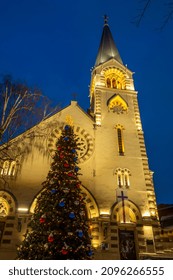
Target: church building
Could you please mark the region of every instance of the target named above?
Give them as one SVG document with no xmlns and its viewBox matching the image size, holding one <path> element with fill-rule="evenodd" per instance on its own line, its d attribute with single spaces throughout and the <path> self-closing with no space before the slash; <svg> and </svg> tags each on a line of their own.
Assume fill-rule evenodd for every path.
<svg viewBox="0 0 173 280">
<path fill-rule="evenodd" d="M 5 179 L 7 183 L 4 188 L 3 180 L 0 180 L 0 259 L 15 259 L 17 247 L 22 241 L 36 204 L 37 198 L 48 173 L 55 149 L 55 143 L 61 134 L 61 130 L 67 122 L 73 123 L 74 131 L 78 136 L 82 149 L 78 155 L 82 175 L 80 176 L 82 192 L 85 197 L 86 209 L 91 226 L 92 244 L 94 251 L 94 259 L 105 259 L 109 260 L 120 259 L 141 259 L 148 254 L 155 255 L 161 250 L 160 233 L 160 227 L 153 181 L 153 173 L 149 167 L 138 103 L 138 93 L 134 88 L 133 72 L 124 65 L 111 33 L 107 18 L 105 16 L 102 35 L 94 67 L 92 67 L 90 89 L 90 108 L 87 113 L 78 105 L 77 101 L 71 101 L 70 105 L 17 137 L 18 149 L 23 152 L 15 160 L 2 162 L 2 167 L 0 171 L 0 177 Z"/>
</svg>

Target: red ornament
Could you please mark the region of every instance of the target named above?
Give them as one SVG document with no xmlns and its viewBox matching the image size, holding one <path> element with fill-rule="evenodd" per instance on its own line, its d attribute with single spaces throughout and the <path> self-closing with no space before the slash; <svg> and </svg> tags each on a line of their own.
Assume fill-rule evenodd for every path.
<svg viewBox="0 0 173 280">
<path fill-rule="evenodd" d="M 56 148 L 58 149 L 59 152 L 61 149 L 61 147 Z"/>
<path fill-rule="evenodd" d="M 73 177 L 73 173 L 71 172 L 69 172 L 68 175 L 69 177 Z"/>
<path fill-rule="evenodd" d="M 61 153 L 60 156 L 61 159 L 65 156 Z"/>
<path fill-rule="evenodd" d="M 53 234 L 51 232 L 50 235 L 48 237 L 48 242 L 53 242 L 54 240 Z"/>
<path fill-rule="evenodd" d="M 41 222 L 39 223 L 44 223 L 46 220 L 46 216 L 44 215 L 42 215 L 39 221 Z"/>
<path fill-rule="evenodd" d="M 68 163 L 64 163 L 64 167 L 67 167 L 65 168 L 69 167 L 69 164 Z"/>
<path fill-rule="evenodd" d="M 62 249 L 61 252 L 63 255 L 67 255 L 68 254 L 68 250 L 64 249 Z"/>
</svg>

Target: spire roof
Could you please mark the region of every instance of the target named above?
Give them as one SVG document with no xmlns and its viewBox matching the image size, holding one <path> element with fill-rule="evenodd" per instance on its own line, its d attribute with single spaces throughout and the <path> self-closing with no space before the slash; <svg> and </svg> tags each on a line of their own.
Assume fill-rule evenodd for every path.
<svg viewBox="0 0 173 280">
<path fill-rule="evenodd" d="M 102 35 L 98 52 L 95 64 L 95 66 L 97 66 L 107 61 L 112 58 L 113 58 L 122 64 L 123 64 L 122 60 L 119 54 L 118 50 L 116 46 L 110 30 L 108 23 L 108 17 L 106 16 L 104 16 L 104 25 Z"/>
</svg>

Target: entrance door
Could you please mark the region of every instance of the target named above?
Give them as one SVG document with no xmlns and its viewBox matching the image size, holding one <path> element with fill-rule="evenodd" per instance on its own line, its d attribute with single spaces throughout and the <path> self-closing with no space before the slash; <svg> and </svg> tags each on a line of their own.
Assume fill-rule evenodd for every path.
<svg viewBox="0 0 173 280">
<path fill-rule="evenodd" d="M 136 254 L 135 242 L 134 235 L 134 231 L 120 230 L 119 231 L 119 245 L 120 255 L 120 259 L 125 260 L 133 260 L 137 259 Z"/>
</svg>

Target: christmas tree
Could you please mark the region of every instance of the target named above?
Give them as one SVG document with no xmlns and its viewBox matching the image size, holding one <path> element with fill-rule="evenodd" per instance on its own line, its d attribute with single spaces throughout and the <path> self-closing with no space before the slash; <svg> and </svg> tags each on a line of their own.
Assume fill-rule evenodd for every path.
<svg viewBox="0 0 173 280">
<path fill-rule="evenodd" d="M 81 148 L 77 144 L 77 139 L 74 134 L 72 126 L 66 125 L 62 131 L 62 133 L 56 144 L 56 149 L 52 164 L 47 176 L 46 180 L 43 184 L 43 188 L 38 198 L 35 210 L 29 226 L 30 230 L 25 234 L 25 238 L 21 245 L 18 248 L 18 259 L 22 259 L 43 260 L 48 259 L 52 260 L 56 259 L 63 260 L 68 259 L 79 260 L 90 259 L 92 255 L 91 244 L 89 232 L 89 226 L 87 221 L 87 217 L 84 199 L 80 186 L 80 182 L 78 178 L 79 172 L 79 168 L 77 164 L 78 159 L 77 154 L 77 150 Z"/>
</svg>

